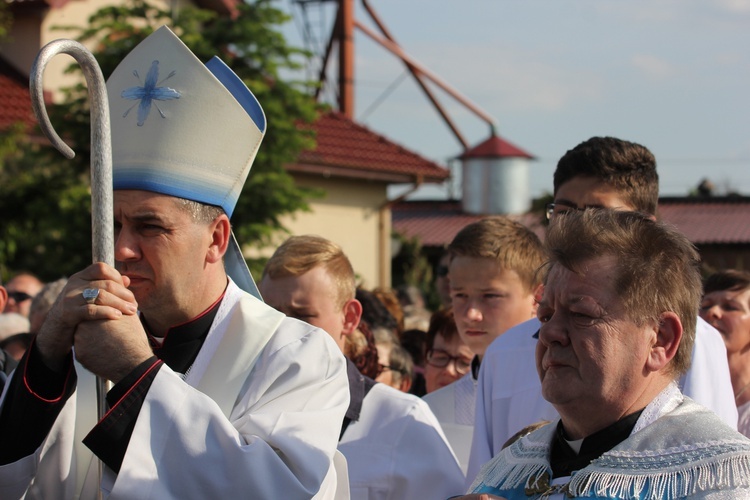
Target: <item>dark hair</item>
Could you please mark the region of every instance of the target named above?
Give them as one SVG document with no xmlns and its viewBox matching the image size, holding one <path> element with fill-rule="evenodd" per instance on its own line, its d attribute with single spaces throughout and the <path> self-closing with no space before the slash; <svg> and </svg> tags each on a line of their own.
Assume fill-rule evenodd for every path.
<svg viewBox="0 0 750 500">
<path fill-rule="evenodd" d="M 362 374 L 373 379 L 377 377 L 378 371 L 378 353 L 375 344 L 373 335 L 368 325 L 364 322 L 360 322 L 358 328 L 351 334 L 345 337 L 347 341 L 346 354 Z M 358 339 L 357 345 L 350 344 L 356 339 Z"/>
<path fill-rule="evenodd" d="M 373 292 L 360 288 L 356 289 L 355 297 L 361 304 L 363 309 L 362 316 L 362 321 L 366 322 L 373 330 L 379 328 L 385 328 L 393 331 L 394 335 L 398 338 L 399 333 L 398 324 L 396 320 L 387 308 Z"/>
<path fill-rule="evenodd" d="M 403 380 L 412 380 L 414 371 L 413 368 L 413 361 L 409 352 L 399 345 L 396 344 L 392 345 L 389 357 L 388 364 L 392 372 L 392 379 L 395 383 L 400 385 Z"/>
<path fill-rule="evenodd" d="M 458 333 L 452 308 L 447 308 L 445 309 L 441 309 L 432 314 L 427 334 L 426 348 L 425 352 L 433 348 L 435 339 L 438 334 L 447 342 L 450 342 Z"/>
<path fill-rule="evenodd" d="M 399 336 L 404 329 L 404 323 L 405 315 L 400 301 L 395 291 L 391 289 L 382 287 L 377 287 L 372 290 L 373 295 L 384 305 L 396 322 Z"/>
<path fill-rule="evenodd" d="M 565 183 L 576 177 L 591 177 L 609 185 L 622 194 L 623 198 L 632 205 L 635 210 L 656 216 L 658 197 L 658 177 L 655 157 L 647 148 L 639 144 L 611 137 L 592 137 L 566 152 L 558 163 L 554 175 L 554 194 Z"/>
<path fill-rule="evenodd" d="M 21 345 L 26 349 L 30 347 L 34 337 L 34 333 L 25 332 L 11 335 L 0 341 L 0 349 L 6 349 L 7 346 L 17 343 Z"/>
<path fill-rule="evenodd" d="M 408 351 L 412 358 L 415 366 L 424 366 L 424 360 L 427 342 L 427 332 L 419 329 L 410 329 L 404 331 L 401 336 L 401 346 Z"/>
<path fill-rule="evenodd" d="M 708 277 L 705 281 L 702 293 L 706 294 L 717 291 L 735 291 L 750 288 L 750 272 L 731 269 L 716 272 Z"/>
</svg>

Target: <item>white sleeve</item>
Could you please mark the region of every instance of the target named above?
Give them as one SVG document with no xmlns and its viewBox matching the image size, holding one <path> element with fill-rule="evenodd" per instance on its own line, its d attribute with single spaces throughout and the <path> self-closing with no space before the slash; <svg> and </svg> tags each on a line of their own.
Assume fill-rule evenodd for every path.
<svg viewBox="0 0 750 500">
<path fill-rule="evenodd" d="M 341 425 L 349 401 L 346 368 L 343 356 L 321 330 L 310 330 L 307 335 L 287 341 L 279 330 L 255 364 L 242 393 L 228 420 L 213 400 L 187 384 L 165 365 L 156 376 L 145 400 L 112 492 L 117 498 L 311 498 L 318 492 L 331 467 Z"/>
<path fill-rule="evenodd" d="M 483 465 L 499 453 L 506 441 L 522 428 L 542 420 L 550 420 L 556 418 L 556 410 L 543 398 L 535 363 L 536 340 L 533 336 L 540 326 L 538 320 L 532 319 L 509 330 L 494 341 L 487 350 L 481 366 L 478 381 L 475 417 L 475 427 L 466 479 L 467 487 L 471 484 Z"/>
<path fill-rule="evenodd" d="M 378 382 L 363 399 L 361 416 L 348 427 L 339 445 L 339 449 L 347 459 L 352 500 L 444 499 L 464 493 L 464 476 L 436 418 L 425 402 L 413 395 L 403 393 Z"/>
<path fill-rule="evenodd" d="M 462 494 L 464 490 L 464 476 L 435 416 L 422 400 L 416 398 L 410 417 L 405 419 L 406 425 L 402 426 L 400 436 L 394 436 L 398 444 L 397 457 L 393 464 L 391 479 L 391 494 L 389 498 L 398 499 L 441 499 Z"/>
<path fill-rule="evenodd" d="M 730 427 L 737 430 L 738 414 L 730 377 L 725 344 L 719 332 L 699 317 L 697 322 L 695 340 L 693 349 L 691 366 L 687 373 L 681 378 L 679 384 L 683 393 L 697 402 L 715 412 Z"/>
</svg>

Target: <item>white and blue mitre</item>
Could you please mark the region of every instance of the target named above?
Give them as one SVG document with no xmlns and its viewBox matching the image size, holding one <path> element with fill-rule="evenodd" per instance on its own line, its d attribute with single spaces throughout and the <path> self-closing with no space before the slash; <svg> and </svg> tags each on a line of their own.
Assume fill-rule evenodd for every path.
<svg viewBox="0 0 750 500">
<path fill-rule="evenodd" d="M 551 447 L 558 422 L 549 424 L 529 434 L 503 450 L 482 468 L 469 491 L 475 493 L 489 493 L 509 499 L 565 498 L 628 499 L 720 498 L 750 498 L 750 440 L 728 427 L 714 413 L 681 394 L 673 383 L 644 409 L 629 437 L 569 477 L 550 480 L 552 472 L 549 462 Z"/>
<path fill-rule="evenodd" d="M 253 94 L 232 70 L 216 56 L 204 65 L 168 27 L 161 27 L 135 47 L 118 66 L 107 81 L 112 130 L 113 186 L 115 190 L 145 190 L 221 207 L 230 218 L 266 130 L 266 121 L 262 108 Z M 239 286 L 257 295 L 255 286 L 233 236 L 225 260 L 227 271 Z"/>
</svg>

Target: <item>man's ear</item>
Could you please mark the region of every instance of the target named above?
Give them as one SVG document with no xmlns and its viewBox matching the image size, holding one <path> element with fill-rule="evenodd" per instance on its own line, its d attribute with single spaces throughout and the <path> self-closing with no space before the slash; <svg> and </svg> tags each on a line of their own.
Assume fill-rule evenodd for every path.
<svg viewBox="0 0 750 500">
<path fill-rule="evenodd" d="M 209 224 L 210 235 L 210 239 L 206 257 L 207 262 L 214 263 L 221 261 L 227 250 L 231 233 L 231 225 L 226 214 L 222 214 Z"/>
<path fill-rule="evenodd" d="M 680 319 L 674 312 L 665 312 L 660 315 L 658 324 L 652 327 L 655 329 L 655 336 L 646 365 L 646 370 L 654 372 L 660 371 L 667 367 L 676 354 L 678 350 L 682 337 L 683 329 Z"/>
<path fill-rule="evenodd" d="M 6 289 L 1 285 L 0 286 L 0 313 L 2 313 L 4 309 L 8 299 L 8 294 Z"/>
<path fill-rule="evenodd" d="M 531 317 L 535 317 L 538 307 L 538 305 L 541 300 L 543 296 L 544 286 L 543 284 L 539 284 L 532 290 L 532 303 L 533 301 Z"/>
<path fill-rule="evenodd" d="M 342 335 L 350 335 L 359 325 L 362 314 L 362 304 L 356 299 L 351 299 L 346 302 L 343 308 L 344 316 L 344 323 L 342 331 Z"/>
</svg>

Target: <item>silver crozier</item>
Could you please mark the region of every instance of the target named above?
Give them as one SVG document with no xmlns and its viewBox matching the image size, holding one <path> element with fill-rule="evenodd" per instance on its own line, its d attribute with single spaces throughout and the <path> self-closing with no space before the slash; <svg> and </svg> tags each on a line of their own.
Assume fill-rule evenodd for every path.
<svg viewBox="0 0 750 500">
<path fill-rule="evenodd" d="M 81 44 L 72 40 L 63 39 L 51 42 L 42 48 L 37 56 L 31 69 L 30 82 L 30 91 L 33 110 L 42 130 L 56 148 L 67 158 L 72 159 L 75 155 L 74 151 L 61 139 L 52 126 L 45 108 L 42 79 L 44 70 L 48 62 L 57 54 L 64 53 L 73 57 L 81 67 L 87 83 L 90 97 L 91 139 L 92 254 L 93 262 L 103 262 L 114 267 L 114 242 L 112 159 L 110 119 L 108 100 L 105 81 L 101 69 L 91 52 Z M 98 421 L 106 414 L 106 394 L 110 384 L 107 380 L 97 377 L 97 409 Z M 99 468 L 99 484 L 101 481 L 101 462 Z"/>
</svg>

